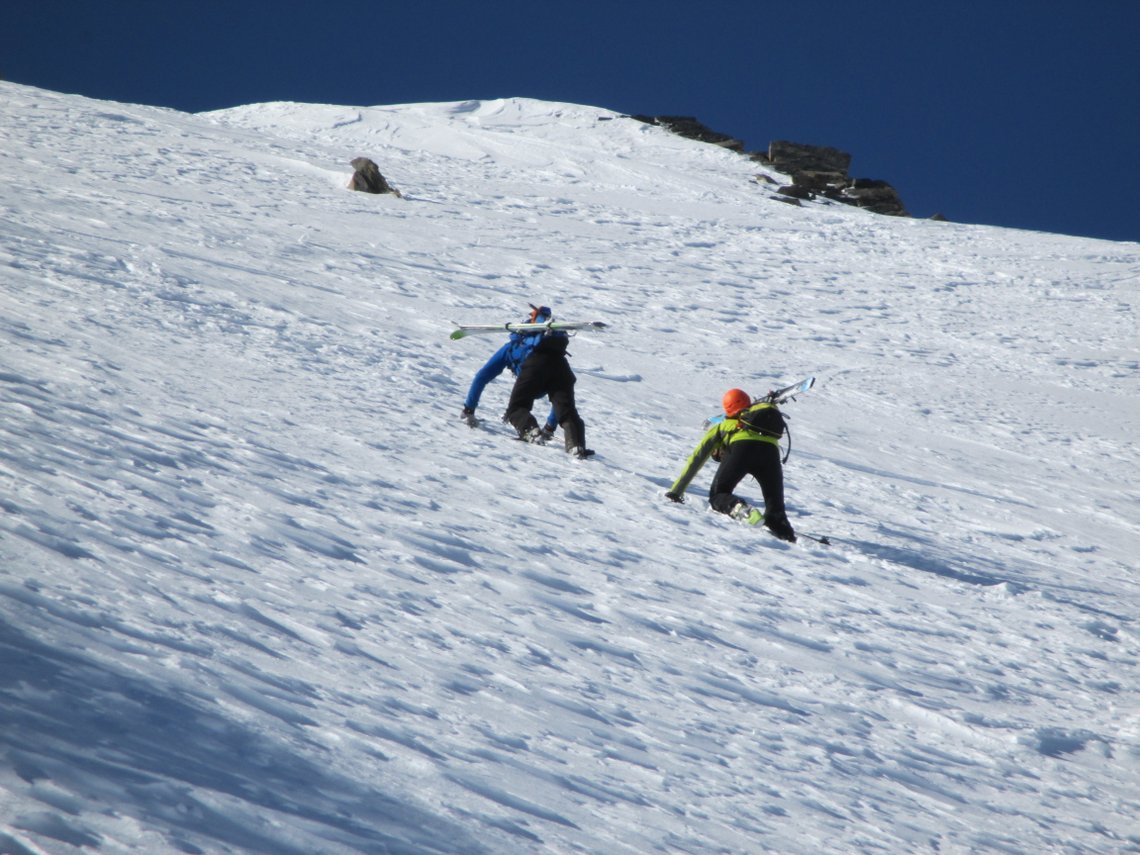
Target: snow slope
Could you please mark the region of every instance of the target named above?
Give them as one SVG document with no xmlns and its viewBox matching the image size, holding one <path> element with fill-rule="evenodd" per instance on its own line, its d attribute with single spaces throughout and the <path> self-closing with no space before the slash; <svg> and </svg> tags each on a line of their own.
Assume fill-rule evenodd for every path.
<svg viewBox="0 0 1140 855">
<path fill-rule="evenodd" d="M 201 115 L 96 101 L 0 82 L 0 851 L 7 853 L 913 853 L 1140 852 L 1139 622 L 1140 245 L 974 226 L 884 218 L 838 204 L 783 205 L 747 159 L 596 108 L 521 99 L 368 108 L 268 103 Z M 794 450 L 785 471 L 792 524 L 835 543 L 788 545 L 706 510 L 706 470 L 681 506 L 662 498 L 727 387 L 759 393 L 812 372 L 819 386 L 790 406 Z M 470 379 L 501 338 L 447 339 L 451 321 L 515 321 L 540 300 L 563 319 L 608 320 L 611 331 L 577 335 L 570 348 L 594 462 L 515 442 L 498 419 L 510 388 L 506 377 L 487 387 L 477 431 L 456 420 Z M 371 156 L 404 199 L 347 192 L 350 159 Z"/>
</svg>

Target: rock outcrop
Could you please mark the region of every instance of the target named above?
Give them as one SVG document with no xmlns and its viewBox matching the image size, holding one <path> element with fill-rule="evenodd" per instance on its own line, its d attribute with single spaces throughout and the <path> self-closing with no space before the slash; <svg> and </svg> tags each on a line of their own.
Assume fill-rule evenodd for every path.
<svg viewBox="0 0 1140 855">
<path fill-rule="evenodd" d="M 778 193 L 800 199 L 810 199 L 818 195 L 885 215 L 909 216 L 897 191 L 886 181 L 863 178 L 850 178 L 848 174 L 851 160 L 851 155 L 835 148 L 780 141 L 770 143 L 767 155 L 753 155 L 754 159 L 792 177 L 793 185 L 779 188 Z"/>
<path fill-rule="evenodd" d="M 666 128 L 672 132 L 684 137 L 721 146 L 740 153 L 744 153 L 744 143 L 740 140 L 712 130 L 693 117 L 669 116 L 653 116 L 638 115 L 630 117 L 645 123 Z"/>
<path fill-rule="evenodd" d="M 849 177 L 851 155 L 838 149 L 779 140 L 771 142 L 767 152 L 747 152 L 741 140 L 710 129 L 693 117 L 635 115 L 630 117 L 665 129 L 684 137 L 721 146 L 742 154 L 774 170 L 791 176 L 793 184 L 780 187 L 776 192 L 787 201 L 811 200 L 819 196 L 886 215 L 910 216 L 896 190 L 887 181 Z"/>
</svg>

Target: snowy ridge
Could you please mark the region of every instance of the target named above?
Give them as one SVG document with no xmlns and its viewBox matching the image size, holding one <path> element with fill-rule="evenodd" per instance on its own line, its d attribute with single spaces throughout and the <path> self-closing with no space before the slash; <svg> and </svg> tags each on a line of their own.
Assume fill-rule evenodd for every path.
<svg viewBox="0 0 1140 855">
<path fill-rule="evenodd" d="M 595 108 L 520 99 L 367 108 L 271 103 L 200 115 L 88 100 L 0 82 L 0 265 L 0 852 L 15 853 L 939 852 L 1140 852 L 1140 642 L 1137 626 L 1140 245 L 876 216 L 844 206 L 779 204 L 746 159 Z M 710 412 L 730 385 L 758 394 L 808 373 L 821 378 L 811 394 L 788 406 L 796 443 L 786 471 L 791 522 L 837 545 L 785 544 L 705 510 L 706 471 L 681 507 L 662 499 Z M 560 320 L 605 318 L 611 330 L 576 335 L 571 347 L 593 463 L 515 442 L 497 420 L 510 388 L 504 377 L 486 390 L 479 431 L 457 421 L 464 393 L 494 339 L 448 340 L 450 323 L 519 320 L 528 302 L 551 304 Z M 348 193 L 349 160 L 371 156 L 404 199 Z"/>
</svg>

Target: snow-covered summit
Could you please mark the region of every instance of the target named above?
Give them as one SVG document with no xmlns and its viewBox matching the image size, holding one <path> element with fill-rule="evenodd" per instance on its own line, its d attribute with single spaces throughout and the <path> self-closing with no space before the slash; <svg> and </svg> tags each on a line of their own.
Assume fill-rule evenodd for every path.
<svg viewBox="0 0 1140 855">
<path fill-rule="evenodd" d="M 998 852 L 1140 851 L 1140 643 L 1137 626 L 1140 245 L 877 216 L 842 205 L 781 205 L 746 159 L 595 108 L 522 99 L 371 107 L 271 104 L 193 115 L 0 84 L 0 616 L 0 852 L 15 853 Z M 792 524 L 836 543 L 787 545 L 706 510 L 707 471 L 681 507 L 662 496 L 730 385 L 758 393 L 812 372 L 818 387 L 789 406 L 794 446 L 786 471 Z M 478 431 L 457 420 L 467 385 L 498 339 L 447 340 L 451 323 L 518 320 L 529 301 L 552 305 L 560 319 L 607 320 L 610 331 L 577 335 L 570 348 L 594 462 L 515 442 L 497 420 L 510 388 L 504 377 L 485 392 Z M 404 199 L 348 192 L 354 156 L 371 156 Z"/>
</svg>

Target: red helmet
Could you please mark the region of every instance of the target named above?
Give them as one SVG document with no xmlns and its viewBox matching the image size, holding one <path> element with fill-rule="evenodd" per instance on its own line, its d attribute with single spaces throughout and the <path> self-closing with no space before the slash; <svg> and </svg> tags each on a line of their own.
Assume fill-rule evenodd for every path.
<svg viewBox="0 0 1140 855">
<path fill-rule="evenodd" d="M 723 395 L 722 403 L 726 416 L 730 417 L 734 417 L 739 413 L 750 406 L 752 402 L 751 397 L 744 391 L 738 388 L 732 388 Z"/>
</svg>

